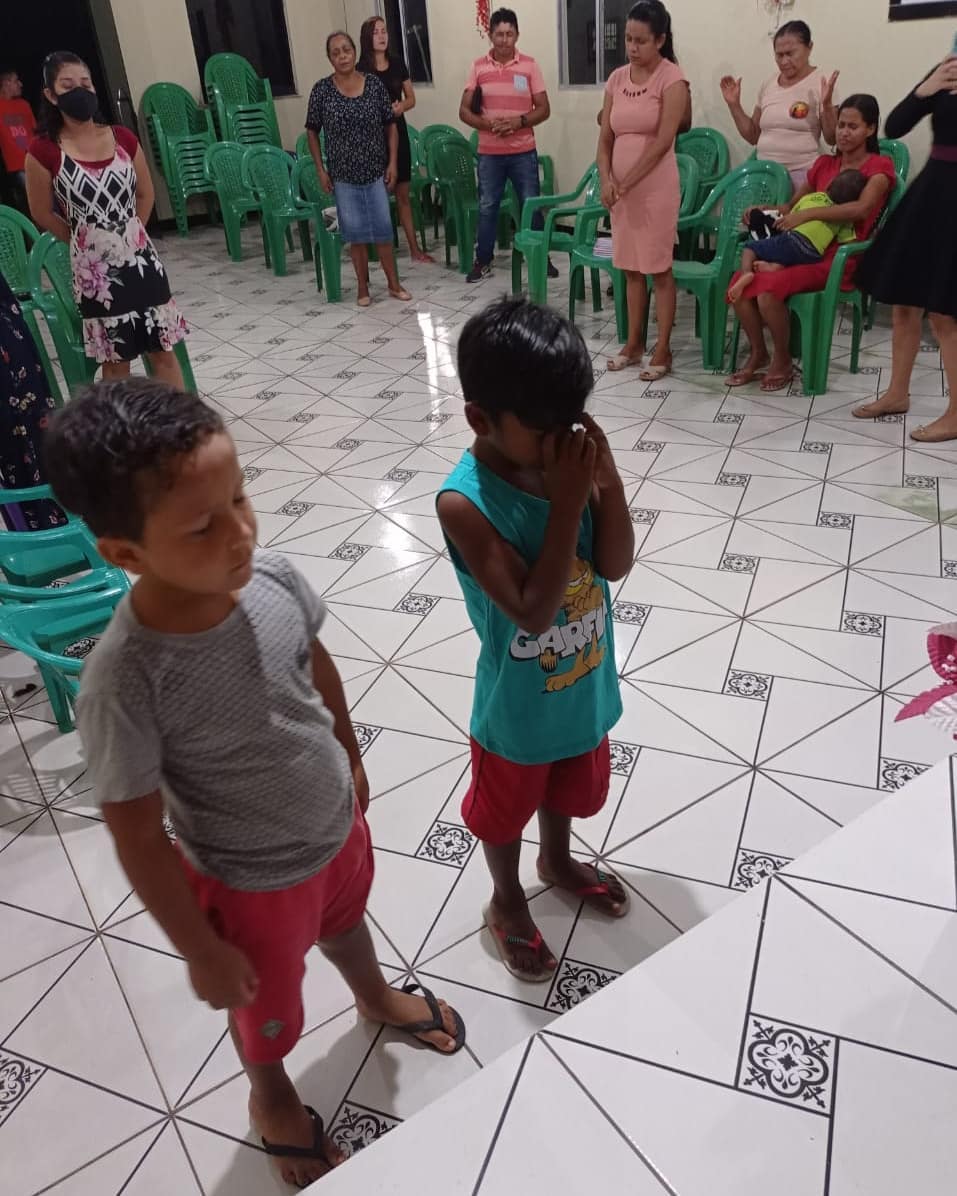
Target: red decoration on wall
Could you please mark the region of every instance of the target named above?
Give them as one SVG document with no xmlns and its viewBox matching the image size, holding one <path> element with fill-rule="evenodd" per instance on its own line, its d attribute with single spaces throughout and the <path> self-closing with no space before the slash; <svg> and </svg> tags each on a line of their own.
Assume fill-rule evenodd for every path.
<svg viewBox="0 0 957 1196">
<path fill-rule="evenodd" d="M 476 0 L 476 27 L 482 34 L 487 35 L 489 30 L 489 24 L 491 12 L 490 5 L 490 0 Z"/>
</svg>

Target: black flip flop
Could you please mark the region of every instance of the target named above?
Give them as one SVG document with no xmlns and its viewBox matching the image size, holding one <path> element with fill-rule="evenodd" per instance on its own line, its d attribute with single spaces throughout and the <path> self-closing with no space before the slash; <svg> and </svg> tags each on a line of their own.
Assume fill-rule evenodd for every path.
<svg viewBox="0 0 957 1196">
<path fill-rule="evenodd" d="M 466 1040 L 466 1029 L 461 1017 L 455 1009 L 450 1010 L 455 1023 L 454 1048 L 450 1051 L 444 1051 L 437 1046 L 418 1037 L 419 1034 L 434 1031 L 448 1033 L 445 1028 L 441 1010 L 432 991 L 419 983 L 411 983 L 403 986 L 402 992 L 411 994 L 420 991 L 427 1004 L 432 1015 L 430 1020 L 417 1021 L 395 1026 L 391 1028 L 414 1037 L 416 1041 L 444 1056 L 450 1056 L 462 1049 Z"/>
<path fill-rule="evenodd" d="M 324 1143 L 325 1131 L 323 1120 L 314 1108 L 308 1105 L 304 1105 L 305 1110 L 313 1122 L 314 1130 L 313 1143 L 311 1147 L 301 1147 L 272 1143 L 261 1137 L 262 1147 L 267 1155 L 292 1158 L 315 1159 L 325 1164 L 330 1170 L 334 1170 L 335 1166 L 326 1155 Z"/>
</svg>

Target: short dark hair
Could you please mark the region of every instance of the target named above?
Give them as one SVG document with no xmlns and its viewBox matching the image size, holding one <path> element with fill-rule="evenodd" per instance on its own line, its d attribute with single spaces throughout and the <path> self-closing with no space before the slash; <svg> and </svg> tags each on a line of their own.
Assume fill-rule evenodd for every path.
<svg viewBox="0 0 957 1196">
<path fill-rule="evenodd" d="M 860 197 L 867 183 L 867 178 L 861 171 L 854 169 L 847 169 L 838 174 L 827 189 L 828 196 L 836 204 L 851 203 Z"/>
<path fill-rule="evenodd" d="M 544 430 L 568 426 L 580 416 L 594 383 L 591 357 L 579 330 L 555 311 L 522 298 L 503 297 L 467 321 L 459 339 L 457 354 L 459 376 L 466 401 L 475 404 L 495 420 L 509 411 L 527 426 Z"/>
<path fill-rule="evenodd" d="M 330 51 L 333 40 L 338 37 L 344 37 L 350 44 L 354 52 L 356 52 L 356 45 L 354 40 L 350 34 L 344 30 L 335 30 L 327 36 L 326 43 L 326 54 L 328 59 L 330 56 Z"/>
<path fill-rule="evenodd" d="M 499 24 L 512 24 L 518 33 L 519 27 L 517 15 L 513 9 L 502 7 L 492 12 L 489 21 L 489 28 L 490 34 Z"/>
<path fill-rule="evenodd" d="M 100 383 L 83 389 L 52 418 L 44 443 L 44 457 L 52 490 L 63 507 L 83 518 L 95 535 L 140 540 L 147 512 L 157 494 L 173 487 L 183 458 L 225 428 L 219 414 L 197 396 L 160 382 L 140 377 Z"/>
<path fill-rule="evenodd" d="M 791 20 L 782 25 L 775 33 L 773 40 L 775 44 L 781 37 L 792 36 L 796 38 L 803 44 L 809 47 L 812 43 L 812 37 L 811 30 L 808 24 L 802 20 Z"/>
</svg>

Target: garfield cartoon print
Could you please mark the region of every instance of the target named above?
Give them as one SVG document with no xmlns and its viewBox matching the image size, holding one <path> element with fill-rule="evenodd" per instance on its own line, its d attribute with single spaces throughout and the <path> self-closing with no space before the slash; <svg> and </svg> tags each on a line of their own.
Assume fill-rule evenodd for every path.
<svg viewBox="0 0 957 1196">
<path fill-rule="evenodd" d="M 548 676 L 544 688 L 546 693 L 557 693 L 571 687 L 601 665 L 606 653 L 607 606 L 603 589 L 597 580 L 593 564 L 580 557 L 575 557 L 573 571 L 558 614 L 565 618 L 537 637 L 519 631 L 513 639 L 510 651 L 515 660 L 537 660 L 540 667 Z"/>
</svg>

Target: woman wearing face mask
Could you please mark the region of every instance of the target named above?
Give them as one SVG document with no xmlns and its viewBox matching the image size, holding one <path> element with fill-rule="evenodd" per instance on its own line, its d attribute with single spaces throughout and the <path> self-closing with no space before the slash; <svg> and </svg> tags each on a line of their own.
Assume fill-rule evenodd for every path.
<svg viewBox="0 0 957 1196">
<path fill-rule="evenodd" d="M 758 159 L 778 162 L 789 171 L 795 191 L 804 184 L 809 170 L 819 155 L 821 134 L 828 145 L 835 145 L 837 115 L 834 100 L 834 91 L 839 72 L 828 75 L 810 63 L 813 46 L 810 28 L 803 20 L 786 22 L 775 34 L 773 45 L 778 74 L 766 80 L 760 89 L 755 109 L 749 115 L 742 106 L 742 80 L 729 75 L 720 80 L 721 91 L 737 129 L 746 142 L 756 147 Z"/>
<path fill-rule="evenodd" d="M 141 148 L 131 131 L 97 122 L 98 104 L 88 67 L 71 52 L 54 52 L 44 62 L 39 136 L 31 143 L 26 160 L 27 195 L 32 218 L 39 227 L 70 244 L 74 292 L 82 315 L 85 354 L 102 365 L 104 379 L 127 376 L 132 359 L 146 355 L 157 377 L 181 388 L 184 380 L 172 348 L 187 334 L 185 322 L 172 298 L 167 275 L 144 228 L 154 202 L 154 189 Z"/>
</svg>

